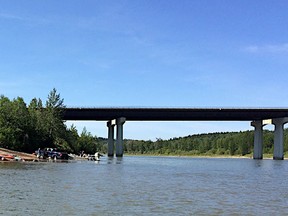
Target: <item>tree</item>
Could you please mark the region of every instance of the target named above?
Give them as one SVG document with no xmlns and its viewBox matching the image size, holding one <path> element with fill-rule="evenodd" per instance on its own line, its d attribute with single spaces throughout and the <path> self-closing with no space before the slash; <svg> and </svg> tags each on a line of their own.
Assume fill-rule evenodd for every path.
<svg viewBox="0 0 288 216">
<path fill-rule="evenodd" d="M 33 98 L 27 108 L 27 106 L 21 97 L 11 100 L 3 95 L 0 96 L 0 147 L 4 147 L 20 151 L 31 152 L 39 148 L 50 147 L 57 147 L 69 151 L 75 151 L 77 145 L 78 137 L 76 128 L 67 129 L 67 128 L 62 119 L 62 114 L 64 106 L 64 101 L 57 92 L 55 87 L 49 94 L 44 108 L 41 99 Z"/>
<path fill-rule="evenodd" d="M 44 129 L 48 135 L 48 139 L 51 145 L 55 144 L 55 141 L 57 137 L 61 137 L 65 136 L 66 128 L 62 119 L 62 116 L 63 108 L 65 108 L 64 103 L 64 99 L 61 99 L 60 94 L 56 94 L 58 93 L 54 87 L 53 90 L 49 92 L 48 98 L 46 102 L 46 106 L 44 110 L 42 111 L 44 115 L 42 115 L 42 119 L 41 119 L 44 123 Z"/>
<path fill-rule="evenodd" d="M 1 96 L 0 101 L 0 146 L 7 147 L 12 149 L 16 149 L 23 150 L 28 143 L 30 128 L 31 130 L 30 116 L 23 98 L 18 97 L 11 102 L 7 97 Z"/>
<path fill-rule="evenodd" d="M 84 127 L 80 136 L 78 140 L 78 147 L 79 151 L 83 151 L 87 153 L 94 153 L 99 150 L 97 147 L 97 143 L 95 139 L 90 132 L 87 131 L 86 127 Z"/>
<path fill-rule="evenodd" d="M 62 119 L 62 114 L 64 106 L 64 99 L 61 99 L 60 94 L 58 94 L 55 88 L 48 94 L 48 97 L 44 107 L 41 99 L 33 98 L 30 103 L 28 107 L 28 111 L 30 115 L 31 120 L 33 127 L 33 133 L 31 133 L 29 141 L 30 146 L 34 149 L 48 147 L 56 147 L 65 150 L 69 151 L 73 151 L 72 143 L 72 139 L 70 135 L 70 131 L 66 127 Z"/>
<path fill-rule="evenodd" d="M 78 147 L 77 143 L 79 138 L 78 132 L 75 125 L 72 124 L 68 130 L 67 129 L 66 137 L 67 143 L 68 143 L 70 148 L 72 152 L 76 153 L 80 152 L 80 148 L 79 150 Z"/>
<path fill-rule="evenodd" d="M 48 96 L 48 100 L 46 102 L 46 108 L 51 109 L 53 109 L 55 111 L 62 111 L 63 108 L 65 108 L 64 101 L 64 99 L 61 99 L 60 94 L 57 94 L 57 91 L 54 87 L 50 92 Z"/>
</svg>

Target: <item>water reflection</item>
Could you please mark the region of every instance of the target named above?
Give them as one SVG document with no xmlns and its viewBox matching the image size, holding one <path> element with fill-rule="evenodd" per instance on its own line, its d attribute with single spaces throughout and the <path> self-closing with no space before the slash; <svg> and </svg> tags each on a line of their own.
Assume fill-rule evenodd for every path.
<svg viewBox="0 0 288 216">
<path fill-rule="evenodd" d="M 258 159 L 260 160 L 255 159 L 254 161 L 253 159 L 253 162 L 255 166 L 255 167 L 259 167 L 263 166 L 263 162 L 264 164 L 263 160 Z"/>
<path fill-rule="evenodd" d="M 121 164 L 123 160 L 123 157 L 107 157 L 107 164 Z"/>
</svg>

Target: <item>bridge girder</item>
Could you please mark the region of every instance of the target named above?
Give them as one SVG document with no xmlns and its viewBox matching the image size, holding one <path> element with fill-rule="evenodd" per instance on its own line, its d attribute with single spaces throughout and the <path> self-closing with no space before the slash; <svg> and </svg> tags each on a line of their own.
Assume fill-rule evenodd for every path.
<svg viewBox="0 0 288 216">
<path fill-rule="evenodd" d="M 248 121 L 268 119 L 277 118 L 288 117 L 288 108 L 65 108 L 63 114 L 63 120 L 92 120 L 107 121 L 112 119 L 116 119 L 121 117 L 125 117 L 127 121 Z"/>
</svg>

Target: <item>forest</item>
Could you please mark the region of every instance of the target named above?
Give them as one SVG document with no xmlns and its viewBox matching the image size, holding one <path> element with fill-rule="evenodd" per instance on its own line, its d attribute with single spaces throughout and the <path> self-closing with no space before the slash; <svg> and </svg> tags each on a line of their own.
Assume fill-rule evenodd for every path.
<svg viewBox="0 0 288 216">
<path fill-rule="evenodd" d="M 42 149 L 46 147 L 60 149 L 72 153 L 77 153 L 81 151 L 94 153 L 97 151 L 105 151 L 104 146 L 104 141 L 100 138 L 94 137 L 84 128 L 80 135 L 73 124 L 69 129 L 67 127 L 62 119 L 63 108 L 65 108 L 64 101 L 58 93 L 55 87 L 48 95 L 47 99 L 44 103 L 41 99 L 33 98 L 28 105 L 24 102 L 23 98 L 19 97 L 11 100 L 3 95 L 0 96 L 0 147 L 31 153 L 39 148 Z"/>
<path fill-rule="evenodd" d="M 62 118 L 63 109 L 65 109 L 64 100 L 54 87 L 50 92 L 45 103 L 41 99 L 33 98 L 28 105 L 24 102 L 23 98 L 19 97 L 11 100 L 3 95 L 0 96 L 0 147 L 31 153 L 40 148 L 50 147 L 77 154 L 83 151 L 87 153 L 94 153 L 98 151 L 105 154 L 107 151 L 107 139 L 94 136 L 84 128 L 80 133 L 73 124 L 68 128 Z M 247 155 L 253 153 L 253 131 L 248 131 L 215 133 L 191 135 L 185 137 L 173 138 L 165 141 L 158 137 L 155 141 L 147 140 L 138 140 L 124 139 L 124 154 L 170 155 Z M 264 130 L 264 135 L 263 152 L 269 154 L 273 153 L 273 132 L 268 130 Z M 284 152 L 288 152 L 288 129 L 284 130 Z"/>
<path fill-rule="evenodd" d="M 180 155 L 190 156 L 205 155 L 209 156 L 216 155 L 235 155 L 244 156 L 253 153 L 253 143 L 254 131 L 250 131 L 232 132 L 228 132 L 214 133 L 191 135 L 184 137 L 174 138 L 167 140 L 163 140 L 159 138 L 155 141 L 133 140 L 125 140 L 124 145 L 124 152 L 131 154 L 138 154 L 161 155 Z M 274 137 L 273 132 L 268 130 L 264 130 L 264 134 L 263 153 L 268 154 L 273 154 L 273 141 Z M 287 140 L 288 132 L 285 128 L 285 136 L 284 151 L 288 151 L 288 144 Z"/>
</svg>

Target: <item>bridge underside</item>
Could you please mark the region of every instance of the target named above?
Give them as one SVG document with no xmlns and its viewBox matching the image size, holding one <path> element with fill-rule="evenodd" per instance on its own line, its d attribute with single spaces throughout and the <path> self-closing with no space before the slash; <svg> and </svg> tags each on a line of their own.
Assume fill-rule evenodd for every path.
<svg viewBox="0 0 288 216">
<path fill-rule="evenodd" d="M 227 108 L 65 108 L 63 115 L 63 120 L 92 120 L 107 121 L 118 118 L 125 117 L 127 121 L 248 121 L 268 119 L 286 117 L 288 117 L 288 109 L 278 108 L 269 109 L 267 108 L 243 108 L 239 109 Z"/>
</svg>

